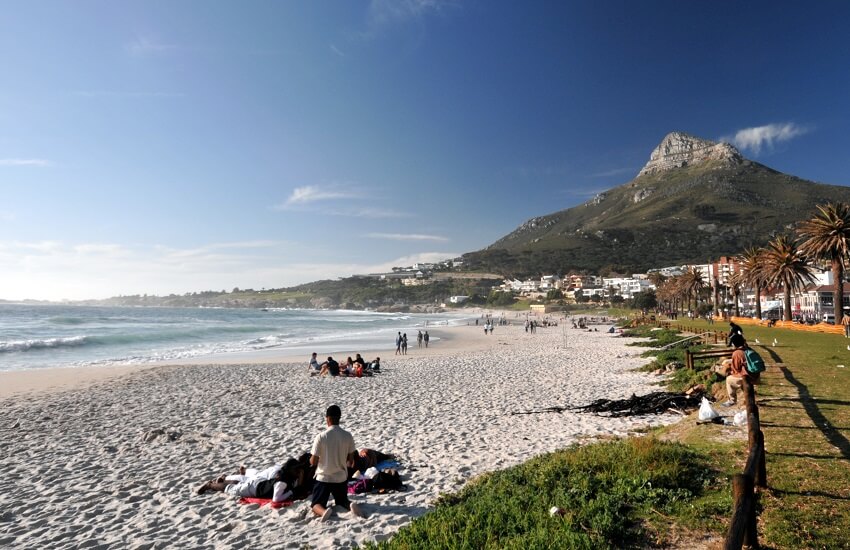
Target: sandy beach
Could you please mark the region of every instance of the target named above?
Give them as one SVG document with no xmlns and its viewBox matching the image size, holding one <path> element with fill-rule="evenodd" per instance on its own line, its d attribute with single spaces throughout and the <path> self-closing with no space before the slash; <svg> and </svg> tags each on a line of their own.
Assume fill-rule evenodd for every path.
<svg viewBox="0 0 850 550">
<path fill-rule="evenodd" d="M 66 368 L 61 381 L 44 374 L 22 373 L 2 378 L 0 441 L 8 488 L 0 494 L 0 547 L 185 548 L 299 547 L 342 548 L 386 538 L 428 510 L 439 493 L 459 490 L 473 476 L 522 462 L 532 456 L 595 437 L 627 435 L 635 429 L 678 421 L 674 416 L 611 419 L 571 413 L 510 414 L 544 407 L 582 405 L 599 398 L 621 398 L 654 390 L 652 377 L 632 370 L 645 361 L 627 339 L 553 326 L 531 335 L 518 327 L 496 327 L 494 334 L 486 337 L 480 327 L 458 327 L 439 331 L 443 339 L 426 350 L 413 346 L 406 357 L 395 357 L 391 349 L 381 354 L 384 372 L 370 379 L 313 379 L 306 375 L 305 358 L 278 358 L 274 361 L 126 368 L 93 374 Z M 323 410 L 332 402 L 342 406 L 342 426 L 352 432 L 358 446 L 394 453 L 401 459 L 406 491 L 382 495 L 370 494 L 354 496 L 370 516 L 360 520 L 341 513 L 324 525 L 308 514 L 305 501 L 277 510 L 242 505 L 222 494 L 195 495 L 193 490 L 205 479 L 244 464 L 261 468 L 309 450 L 313 438 L 323 427 Z"/>
</svg>

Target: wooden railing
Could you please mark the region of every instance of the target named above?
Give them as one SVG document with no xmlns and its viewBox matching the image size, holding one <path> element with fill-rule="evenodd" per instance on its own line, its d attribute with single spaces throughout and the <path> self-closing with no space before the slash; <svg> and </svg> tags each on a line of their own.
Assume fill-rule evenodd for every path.
<svg viewBox="0 0 850 550">
<path fill-rule="evenodd" d="M 698 359 L 709 358 L 715 359 L 720 358 L 731 358 L 733 350 L 729 349 L 718 349 L 716 350 L 699 351 L 693 352 L 689 350 L 685 350 L 685 357 L 686 367 L 692 370 L 694 369 L 694 361 Z"/>
<path fill-rule="evenodd" d="M 744 385 L 748 426 L 748 455 L 743 473 L 734 475 L 732 482 L 733 502 L 733 513 L 731 523 L 724 542 L 724 550 L 739 550 L 744 546 L 755 549 L 759 548 L 757 530 L 757 518 L 756 507 L 759 489 L 767 486 L 764 440 L 764 436 L 760 426 L 759 412 L 755 400 L 754 386 L 745 380 Z"/>
</svg>

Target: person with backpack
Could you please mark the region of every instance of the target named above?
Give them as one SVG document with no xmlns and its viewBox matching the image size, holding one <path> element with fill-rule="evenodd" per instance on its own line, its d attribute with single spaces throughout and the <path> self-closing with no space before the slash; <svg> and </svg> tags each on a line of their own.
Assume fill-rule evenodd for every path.
<svg viewBox="0 0 850 550">
<path fill-rule="evenodd" d="M 747 352 L 751 352 L 757 356 L 753 350 L 749 350 L 745 338 L 740 334 L 732 334 L 729 339 L 731 345 L 735 348 L 732 354 L 730 372 L 726 379 L 726 387 L 728 400 L 721 405 L 728 408 L 737 404 L 737 395 L 739 390 L 743 390 L 743 384 L 745 380 L 751 384 L 757 382 L 759 377 L 759 372 L 750 372 L 757 369 L 748 366 Z M 763 370 L 763 362 L 761 362 L 761 367 Z M 760 356 L 757 360 L 761 361 Z"/>
</svg>

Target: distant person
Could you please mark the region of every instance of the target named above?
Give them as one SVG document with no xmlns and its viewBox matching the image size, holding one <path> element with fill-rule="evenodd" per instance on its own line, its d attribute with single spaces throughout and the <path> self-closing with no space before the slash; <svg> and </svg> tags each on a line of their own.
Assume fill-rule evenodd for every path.
<svg viewBox="0 0 850 550">
<path fill-rule="evenodd" d="M 729 322 L 730 328 L 729 334 L 727 338 L 727 346 L 732 346 L 732 337 L 737 334 L 743 338 L 743 329 L 738 325 L 732 321 Z"/>
<path fill-rule="evenodd" d="M 400 331 L 399 331 L 396 338 L 396 350 L 395 354 L 400 356 L 401 352 L 402 336 Z"/>
<path fill-rule="evenodd" d="M 406 333 L 404 333 L 402 337 L 401 348 L 403 356 L 407 354 L 408 343 L 408 339 Z"/>
<path fill-rule="evenodd" d="M 322 369 L 321 365 L 317 362 L 317 353 L 313 352 L 310 360 L 309 365 L 308 371 L 311 376 L 315 376 L 320 374 Z"/>
<path fill-rule="evenodd" d="M 377 357 L 371 364 L 370 362 L 369 369 L 373 372 L 380 372 L 380 357 Z"/>
<path fill-rule="evenodd" d="M 426 330 L 423 335 L 423 341 L 426 349 L 427 348 L 428 348 L 430 338 L 429 335 L 428 331 Z"/>
<path fill-rule="evenodd" d="M 327 429 L 316 436 L 312 446 L 310 464 L 316 467 L 315 483 L 311 497 L 311 509 L 324 523 L 333 513 L 333 509 L 327 506 L 329 497 L 333 496 L 335 504 L 349 510 L 354 516 L 365 517 L 357 503 L 350 502 L 347 495 L 348 464 L 353 462 L 359 457 L 352 434 L 340 427 L 341 409 L 336 405 L 331 405 L 326 411 L 325 418 Z"/>
<path fill-rule="evenodd" d="M 845 338 L 850 338 L 850 315 L 846 311 L 841 319 L 841 323 L 844 327 Z"/>
<path fill-rule="evenodd" d="M 421 348 L 423 344 L 423 335 L 421 329 L 419 332 L 418 330 L 417 341 L 418 347 Z"/>
</svg>

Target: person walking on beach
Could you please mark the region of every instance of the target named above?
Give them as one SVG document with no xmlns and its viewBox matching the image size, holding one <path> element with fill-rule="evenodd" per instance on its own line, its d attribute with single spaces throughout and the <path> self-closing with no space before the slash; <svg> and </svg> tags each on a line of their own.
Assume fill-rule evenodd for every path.
<svg viewBox="0 0 850 550">
<path fill-rule="evenodd" d="M 408 339 L 406 334 L 405 332 L 402 336 L 402 340 L 401 345 L 402 355 L 406 355 L 407 353 L 408 343 Z"/>
<path fill-rule="evenodd" d="M 395 354 L 400 356 L 401 352 L 402 336 L 400 331 L 399 331 L 396 338 L 396 350 Z"/>
<path fill-rule="evenodd" d="M 417 341 L 418 347 L 421 348 L 423 344 L 423 335 L 421 329 L 419 332 L 418 330 Z"/>
<path fill-rule="evenodd" d="M 340 427 L 341 409 L 335 404 L 327 408 L 325 418 L 327 429 L 315 437 L 311 451 L 310 465 L 316 467 L 315 481 L 310 502 L 313 513 L 321 518 L 320 521 L 325 522 L 333 513 L 333 508 L 327 506 L 329 497 L 333 496 L 335 504 L 348 510 L 356 517 L 366 517 L 357 503 L 350 502 L 347 495 L 348 462 L 357 458 L 358 454 L 352 434 Z"/>
<path fill-rule="evenodd" d="M 428 331 L 426 330 L 423 336 L 423 340 L 424 342 L 425 348 L 428 348 L 429 340 L 430 339 Z"/>
</svg>

